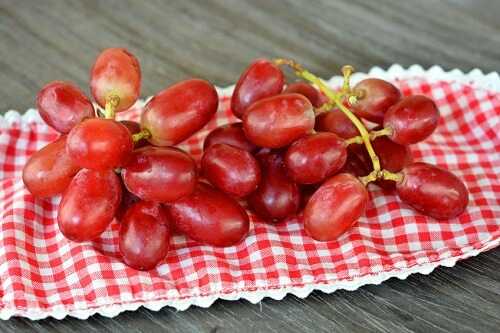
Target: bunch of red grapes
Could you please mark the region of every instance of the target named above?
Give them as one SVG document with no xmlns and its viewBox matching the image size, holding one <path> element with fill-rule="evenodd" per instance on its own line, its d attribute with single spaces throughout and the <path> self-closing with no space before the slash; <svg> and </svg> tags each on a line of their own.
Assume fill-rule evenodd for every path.
<svg viewBox="0 0 500 333">
<path fill-rule="evenodd" d="M 293 61 L 283 59 L 254 61 L 241 76 L 231 98 L 231 111 L 242 121 L 218 127 L 206 137 L 199 166 L 189 154 L 175 146 L 203 128 L 217 112 L 219 99 L 215 87 L 205 80 L 193 79 L 182 81 L 159 92 L 145 105 L 139 122 L 115 120 L 115 114 L 130 108 L 140 96 L 141 73 L 138 60 L 125 49 L 111 47 L 98 56 L 91 71 L 90 88 L 97 107 L 73 84 L 59 81 L 49 83 L 38 93 L 37 106 L 42 119 L 62 135 L 30 157 L 23 171 L 23 181 L 34 197 L 45 198 L 62 194 L 57 216 L 59 228 L 66 238 L 76 242 L 90 241 L 99 237 L 115 218 L 120 224 L 119 247 L 123 262 L 134 268 L 144 270 L 152 269 L 167 256 L 171 234 L 174 230 L 196 241 L 214 246 L 230 246 L 239 243 L 249 233 L 249 217 L 242 205 L 245 200 L 250 209 L 269 224 L 296 218 L 303 221 L 305 232 L 317 241 L 335 240 L 363 215 L 369 199 L 367 185 L 372 182 L 390 191 L 396 191 L 400 199 L 424 214 L 439 219 L 452 219 L 464 211 L 468 202 L 468 192 L 462 181 L 450 172 L 426 163 L 413 162 L 408 145 L 424 140 L 434 131 L 438 123 L 439 113 L 435 103 L 426 96 L 403 96 L 394 85 L 379 79 L 366 79 L 351 88 L 350 79 L 353 69 L 349 66 L 343 67 L 344 85 L 335 92 L 322 81 Z M 291 67 L 297 76 L 309 81 L 286 84 L 281 66 Z"/>
</svg>

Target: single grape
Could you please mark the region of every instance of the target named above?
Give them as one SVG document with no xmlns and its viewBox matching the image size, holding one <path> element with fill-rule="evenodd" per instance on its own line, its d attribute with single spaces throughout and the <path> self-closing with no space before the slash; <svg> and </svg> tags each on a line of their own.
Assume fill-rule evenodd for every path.
<svg viewBox="0 0 500 333">
<path fill-rule="evenodd" d="M 121 188 L 119 177 L 111 170 L 101 171 L 97 171 L 86 169 L 81 169 L 70 183 L 63 196 L 60 204 L 57 217 L 59 228 L 65 237 L 73 241 L 78 242 L 89 241 L 99 237 L 112 221 L 120 203 L 121 197 Z"/>
<path fill-rule="evenodd" d="M 139 62 L 136 57 L 127 50 L 123 48 L 109 48 L 101 52 L 97 58 L 91 70 L 90 85 L 91 91 L 94 98 L 99 105 L 104 108 L 109 97 L 115 96 L 120 98 L 115 110 L 116 112 L 123 111 L 131 107 L 136 101 L 140 95 L 141 79 L 141 72 Z"/>
<path fill-rule="evenodd" d="M 160 261 L 166 257 L 169 249 L 170 237 L 169 222 L 167 214 L 161 204 L 149 202 L 139 201 L 130 207 L 122 218 L 119 236 L 119 247 L 121 256 L 125 264 L 135 269 L 144 271 L 152 269 L 156 267 Z"/>
<path fill-rule="evenodd" d="M 318 108 L 322 106 L 326 101 L 326 99 L 316 88 L 309 84 L 304 82 L 296 82 L 288 85 L 287 86 L 283 93 L 297 93 L 302 95 L 306 97 L 311 103 L 313 107 Z"/>
<path fill-rule="evenodd" d="M 127 120 L 121 120 L 120 123 L 126 127 L 129 131 L 131 135 L 141 132 L 141 128 L 139 123 L 135 121 Z M 147 140 L 143 138 L 136 142 L 134 142 L 134 148 L 140 148 L 145 146 L 149 144 Z"/>
<path fill-rule="evenodd" d="M 62 193 L 69 185 L 73 177 L 81 168 L 74 164 L 66 152 L 66 136 L 61 136 L 60 138 L 46 146 L 32 155 L 24 166 L 23 171 L 22 178 L 25 185 L 32 195 L 38 198 L 47 198 Z"/>
<path fill-rule="evenodd" d="M 358 177 L 362 177 L 368 175 L 371 169 L 371 164 L 366 164 L 365 161 L 361 160 L 356 153 L 352 151 L 350 146 L 347 150 L 347 156 L 346 161 L 343 167 L 339 173 L 348 173 Z"/>
<path fill-rule="evenodd" d="M 401 99 L 401 93 L 395 86 L 385 80 L 370 78 L 362 81 L 355 85 L 353 89 L 354 93 L 359 96 L 357 102 L 352 105 L 351 108 L 356 115 L 378 124 L 382 124 L 384 120 L 384 115 L 388 109 Z"/>
<path fill-rule="evenodd" d="M 177 148 L 169 147 L 155 147 L 149 146 L 134 151 L 131 156 L 129 163 L 122 169 L 122 176 L 124 183 L 128 190 L 143 200 L 148 201 L 167 203 L 174 201 L 184 196 L 191 194 L 195 187 L 197 179 L 196 165 L 193 159 L 186 153 Z"/>
<path fill-rule="evenodd" d="M 258 163 L 255 159 L 249 152 L 226 144 L 216 144 L 208 148 L 203 155 L 201 162 L 202 171 L 205 177 L 216 187 L 224 192 L 238 197 L 242 197 L 246 196 L 255 190 L 260 182 L 261 174 L 260 168 Z"/>
<path fill-rule="evenodd" d="M 198 79 L 190 79 L 178 83 L 160 92 L 149 101 L 144 108 L 141 118 L 141 127 L 147 130 L 152 134 L 149 140 L 153 145 L 160 146 L 168 146 L 177 144 L 186 139 L 206 125 L 216 112 L 218 107 L 218 96 L 214 86 L 206 81 Z"/>
<path fill-rule="evenodd" d="M 413 159 L 410 148 L 407 146 L 401 145 L 394 142 L 387 137 L 383 136 L 384 137 L 379 137 L 372 141 L 372 145 L 376 153 L 379 158 L 382 169 L 384 169 L 394 173 L 401 171 L 406 166 L 412 163 Z M 377 180 L 376 184 L 385 189 L 390 190 L 395 189 L 395 182 L 388 180 Z"/>
<path fill-rule="evenodd" d="M 90 101 L 79 88 L 68 82 L 54 81 L 44 86 L 38 94 L 36 102 L 39 113 L 42 119 L 50 126 L 60 133 L 67 133 L 76 125 L 86 118 L 90 118 L 95 117 L 94 107 Z"/>
<path fill-rule="evenodd" d="M 368 193 L 365 187 L 354 175 L 343 173 L 334 176 L 325 182 L 311 197 L 304 210 L 304 221 L 306 233 L 316 240 L 321 241 L 331 241 L 336 239 L 341 235 L 349 228 L 364 214 L 369 197 Z"/>
<path fill-rule="evenodd" d="M 174 202 L 167 207 L 167 211 L 177 230 L 183 233 L 192 239 L 213 246 L 222 247 L 235 245 L 241 241 L 248 233 L 249 229 L 249 219 L 247 213 L 236 200 L 226 194 L 215 189 L 209 185 L 204 183 L 198 183 L 196 189 L 193 193 Z"/>
<path fill-rule="evenodd" d="M 384 120 L 384 127 L 393 129 L 390 139 L 399 144 L 405 145 L 417 143 L 427 138 L 437 127 L 439 119 L 439 112 L 436 105 L 433 100 L 427 97 L 419 95 L 414 95 L 403 98 L 386 112 Z"/>
<path fill-rule="evenodd" d="M 359 135 L 359 132 L 352 122 L 348 118 L 346 115 L 339 110 L 335 109 L 335 110 L 324 112 L 319 114 L 316 118 L 315 126 L 315 130 L 319 132 L 331 132 L 336 134 L 342 138 L 347 139 L 354 137 Z"/>
<path fill-rule="evenodd" d="M 300 184 L 313 184 L 321 182 L 339 171 L 343 166 L 346 160 L 347 154 L 345 141 L 333 133 L 325 132 L 320 133 L 311 134 L 296 141 L 289 147 L 286 153 L 284 161 L 289 175 L 294 181 Z"/>
<path fill-rule="evenodd" d="M 442 220 L 450 219 L 458 216 L 464 212 L 468 203 L 468 192 L 466 187 L 462 181 L 452 173 L 448 171 L 426 163 L 418 162 L 406 166 L 402 171 L 403 181 L 396 183 L 397 192 L 401 200 L 426 215 Z"/>
<path fill-rule="evenodd" d="M 247 151 L 253 153 L 257 151 L 258 147 L 249 141 L 246 137 L 243 130 L 243 125 L 240 121 L 236 123 L 228 124 L 218 127 L 210 132 L 207 136 L 204 141 L 204 151 L 214 144 L 227 144 Z"/>
<path fill-rule="evenodd" d="M 257 101 L 248 108 L 243 118 L 243 125 L 244 131 L 248 139 L 255 144 L 262 147 L 273 148 L 285 147 L 301 137 L 311 132 L 314 127 L 315 118 L 313 109 L 311 104 L 307 98 L 299 94 L 282 94 Z"/>
<path fill-rule="evenodd" d="M 248 198 L 248 203 L 252 210 L 266 221 L 271 222 L 277 222 L 297 213 L 300 207 L 301 199 L 300 191 L 296 183 L 291 180 L 287 175 L 283 159 L 280 153 L 273 152 L 269 153 L 259 153 L 257 157 L 261 167 L 262 173 L 261 181 L 257 189 Z"/>
<path fill-rule="evenodd" d="M 67 151 L 73 162 L 83 168 L 98 170 L 113 169 L 125 165 L 134 147 L 131 135 L 127 127 L 116 121 L 110 119 L 94 118 L 86 120 L 74 127 L 68 135 L 66 147 Z"/>
<path fill-rule="evenodd" d="M 231 101 L 231 109 L 234 115 L 239 118 L 242 119 L 246 109 L 252 104 L 258 100 L 276 95 L 282 92 L 284 84 L 284 76 L 280 68 L 269 61 L 264 59 L 258 59 L 251 64 L 240 77 L 235 87 Z"/>
</svg>

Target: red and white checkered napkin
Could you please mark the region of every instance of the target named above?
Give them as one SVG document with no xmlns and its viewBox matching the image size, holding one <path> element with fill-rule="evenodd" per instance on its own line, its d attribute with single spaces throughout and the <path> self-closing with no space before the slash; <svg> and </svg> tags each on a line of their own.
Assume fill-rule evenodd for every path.
<svg viewBox="0 0 500 333">
<path fill-rule="evenodd" d="M 470 203 L 466 213 L 454 220 L 437 221 L 419 214 L 400 202 L 394 194 L 385 194 L 375 186 L 370 186 L 371 200 L 365 215 L 356 225 L 336 241 L 324 243 L 314 241 L 305 235 L 302 225 L 297 222 L 269 226 L 252 215 L 253 226 L 246 240 L 237 246 L 222 248 L 200 245 L 182 236 L 175 236 L 168 257 L 155 271 L 140 272 L 125 266 L 117 257 L 117 237 L 119 226 L 115 221 L 96 242 L 79 244 L 66 240 L 59 231 L 55 220 L 59 198 L 46 201 L 34 199 L 23 186 L 21 173 L 28 156 L 56 138 L 57 134 L 42 123 L 33 109 L 23 116 L 9 111 L 0 122 L 0 317 L 23 316 L 35 319 L 51 316 L 61 318 L 67 315 L 84 318 L 96 313 L 111 317 L 125 310 L 134 310 L 143 305 L 155 311 L 166 305 L 182 310 L 193 304 L 208 307 L 216 298 L 233 299 L 244 298 L 256 303 L 266 296 L 281 299 L 288 292 L 304 298 L 314 289 L 330 292 L 340 288 L 351 290 L 368 283 L 379 283 L 391 277 L 405 278 L 415 272 L 427 274 L 439 265 L 452 266 L 456 261 L 495 247 L 500 243 L 500 145 L 500 80 L 497 74 L 483 75 L 479 70 L 466 74 L 456 71 L 445 73 L 439 67 L 426 71 L 416 65 L 406 70 L 394 65 L 390 70 L 373 69 L 369 75 L 393 81 L 406 94 L 425 94 L 436 100 L 442 115 L 437 131 L 426 141 L 412 147 L 416 159 L 436 164 L 452 171 L 464 180 L 470 192 Z M 181 146 L 199 158 L 203 137 L 216 126 L 234 120 L 229 109 L 230 88 L 220 91 L 221 101 L 217 118 L 202 131 Z M 137 117 L 140 105 L 127 113 L 123 117 Z M 335 77 L 329 83 L 336 86 L 340 81 Z M 358 73 L 355 80 L 366 76 Z"/>
</svg>

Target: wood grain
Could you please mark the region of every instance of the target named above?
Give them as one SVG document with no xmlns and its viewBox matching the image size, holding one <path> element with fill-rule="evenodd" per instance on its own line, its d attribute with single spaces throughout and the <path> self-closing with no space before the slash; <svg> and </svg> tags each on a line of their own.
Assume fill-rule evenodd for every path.
<svg viewBox="0 0 500 333">
<path fill-rule="evenodd" d="M 13 108 L 22 111 L 34 106 L 34 96 L 44 83 L 57 79 L 72 80 L 87 91 L 89 67 L 99 50 L 112 46 L 125 46 L 140 58 L 143 71 L 143 96 L 150 95 L 176 81 L 193 76 L 205 78 L 221 86 L 234 83 L 245 66 L 256 57 L 286 56 L 298 60 L 323 77 L 331 77 L 343 64 L 350 63 L 363 72 L 375 65 L 385 67 L 397 62 L 405 66 L 417 63 L 427 67 L 437 63 L 446 69 L 459 68 L 465 71 L 478 67 L 487 72 L 500 70 L 500 2 L 487 0 L 411 1 L 388 0 L 378 1 L 287 0 L 225 1 L 56 1 L 0 0 L 0 113 Z M 330 295 L 316 292 L 306 299 L 289 296 L 282 301 L 264 300 L 259 306 L 243 301 L 218 301 L 210 309 L 192 308 L 184 312 L 164 309 L 157 313 L 142 309 L 133 313 L 125 313 L 112 320 L 96 315 L 85 322 L 71 318 L 61 321 L 50 319 L 34 322 L 19 318 L 0 323 L 0 330 L 7 332 L 161 332 L 332 332 L 336 331 L 373 332 L 498 332 L 500 325 L 500 250 L 497 249 L 460 263 L 455 268 L 439 268 L 429 276 L 412 276 L 404 281 L 393 279 L 379 286 L 366 286 L 354 292 L 340 291 Z"/>
</svg>

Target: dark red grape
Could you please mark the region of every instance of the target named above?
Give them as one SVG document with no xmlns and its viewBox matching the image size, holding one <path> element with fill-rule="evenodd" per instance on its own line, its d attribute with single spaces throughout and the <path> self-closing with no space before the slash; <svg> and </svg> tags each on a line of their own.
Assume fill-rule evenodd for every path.
<svg viewBox="0 0 500 333">
<path fill-rule="evenodd" d="M 264 59 L 258 59 L 251 64 L 240 77 L 235 87 L 231 101 L 231 109 L 234 115 L 239 118 L 243 118 L 246 109 L 252 104 L 258 100 L 276 95 L 282 92 L 284 84 L 284 76 L 280 68 L 269 61 Z"/>
<path fill-rule="evenodd" d="M 151 134 L 149 140 L 153 145 L 160 146 L 168 146 L 177 144 L 186 139 L 206 125 L 216 112 L 218 107 L 218 97 L 216 89 L 213 85 L 206 81 L 198 79 L 190 79 L 178 83 L 160 92 L 149 101 L 144 108 L 141 118 L 141 127 L 148 130 Z"/>
<path fill-rule="evenodd" d="M 365 211 L 369 196 L 365 187 L 357 178 L 350 174 L 342 173 L 334 176 L 325 182 L 311 197 L 304 210 L 304 221 L 306 233 L 316 240 L 321 241 L 331 241 L 336 239 L 355 223 Z"/>
<path fill-rule="evenodd" d="M 419 162 L 408 165 L 402 170 L 403 181 L 396 183 L 397 192 L 401 200 L 426 215 L 442 220 L 449 219 L 456 217 L 463 213 L 468 203 L 468 192 L 466 187 L 462 181 L 452 173 L 448 171 L 426 163 Z"/>
<path fill-rule="evenodd" d="M 311 103 L 313 107 L 318 108 L 322 106 L 326 101 L 326 100 L 316 88 L 309 84 L 304 82 L 296 82 L 288 85 L 287 86 L 283 93 L 297 93 L 302 95 L 306 97 Z"/>
<path fill-rule="evenodd" d="M 169 249 L 170 237 L 169 222 L 168 217 L 163 207 L 158 203 L 140 201 L 131 206 L 126 212 L 121 222 L 119 237 L 119 247 L 121 256 L 125 264 L 137 270 L 149 270 L 155 268 L 161 260 L 166 257 Z"/>
<path fill-rule="evenodd" d="M 410 147 L 398 144 L 386 137 L 378 137 L 371 143 L 376 153 L 379 158 L 382 169 L 384 169 L 394 173 L 401 171 L 406 166 L 410 164 L 413 160 Z M 395 188 L 395 182 L 388 180 L 377 180 L 376 184 L 385 189 L 391 190 Z"/>
<path fill-rule="evenodd" d="M 126 120 L 125 120 L 118 121 L 123 125 L 129 130 L 130 134 L 136 134 L 142 131 L 139 123 L 134 121 Z M 134 143 L 134 148 L 140 148 L 145 146 L 149 144 L 147 140 L 145 139 L 140 139 L 139 141 L 135 142 Z"/>
<path fill-rule="evenodd" d="M 131 135 L 128 129 L 123 125 L 116 121 L 110 119 L 95 118 L 86 120 L 74 127 L 68 135 L 66 147 L 67 151 L 73 162 L 81 167 L 96 170 L 103 170 L 115 168 L 122 166 L 126 163 L 134 147 Z"/>
<path fill-rule="evenodd" d="M 74 164 L 66 152 L 66 136 L 63 136 L 55 141 L 47 145 L 43 148 L 32 155 L 24 166 L 22 178 L 25 185 L 32 195 L 39 198 L 47 198 L 62 193 L 69 185 L 73 177 L 81 168 Z"/>
<path fill-rule="evenodd" d="M 243 125 L 240 121 L 236 123 L 228 124 L 218 127 L 212 131 L 207 136 L 204 141 L 204 145 L 203 149 L 206 150 L 211 146 L 215 144 L 227 144 L 247 151 L 253 153 L 257 151 L 258 147 L 249 141 L 246 137 L 243 130 Z"/>
<path fill-rule="evenodd" d="M 257 189 L 248 198 L 248 203 L 254 212 L 268 222 L 277 222 L 297 213 L 300 207 L 301 197 L 299 189 L 296 183 L 291 180 L 287 175 L 282 156 L 278 153 L 259 153 L 257 157 L 261 167 L 262 173 L 261 181 Z"/>
<path fill-rule="evenodd" d="M 260 182 L 261 174 L 259 165 L 253 156 L 247 151 L 225 144 L 216 144 L 207 149 L 203 155 L 201 162 L 202 171 L 205 177 L 216 187 L 226 193 L 239 197 L 243 197 L 249 194 L 255 190 Z"/>
<path fill-rule="evenodd" d="M 313 109 L 311 104 L 307 98 L 299 94 L 282 94 L 257 101 L 248 108 L 243 119 L 243 128 L 248 139 L 255 144 L 262 147 L 273 148 L 278 148 L 286 146 L 303 136 L 313 131 L 315 118 Z"/>
<path fill-rule="evenodd" d="M 439 117 L 439 112 L 436 105 L 433 100 L 427 97 L 419 95 L 416 95 L 403 98 L 386 112 L 384 120 L 384 128 L 392 128 L 391 140 L 402 145 L 415 144 L 425 139 L 437 128 Z"/>
<path fill-rule="evenodd" d="M 284 161 L 289 175 L 294 181 L 300 184 L 310 184 L 319 183 L 339 171 L 343 166 L 346 160 L 347 154 L 345 141 L 333 133 L 325 132 L 320 133 L 311 134 L 300 139 L 294 142 L 287 150 Z"/>
<path fill-rule="evenodd" d="M 345 163 L 343 167 L 340 171 L 340 173 L 348 173 L 358 177 L 362 177 L 368 175 L 371 169 L 371 163 L 366 165 L 366 162 L 358 157 L 357 153 L 353 152 L 350 146 L 347 150 L 347 158 Z"/>
<path fill-rule="evenodd" d="M 54 81 L 44 86 L 37 96 L 37 108 L 42 119 L 50 126 L 59 132 L 64 133 L 68 133 L 76 124 L 80 123 L 83 119 L 88 118 L 95 117 L 95 112 L 92 104 L 82 91 L 71 83 L 59 81 Z"/>
<path fill-rule="evenodd" d="M 191 194 L 174 202 L 167 207 L 168 213 L 177 230 L 181 232 L 196 241 L 214 246 L 222 247 L 235 245 L 241 241 L 247 234 L 249 230 L 249 219 L 247 213 L 236 200 L 226 194 L 215 189 L 209 185 L 204 183 L 198 183 L 195 191 Z"/>
<path fill-rule="evenodd" d="M 186 153 L 177 148 L 169 147 L 155 147 L 149 146 L 134 151 L 131 156 L 129 163 L 122 169 L 122 175 L 124 183 L 128 190 L 143 200 L 148 201 L 167 203 L 174 201 L 184 196 L 191 194 L 195 187 L 197 179 L 196 169 L 196 165 L 193 159 Z"/>
<path fill-rule="evenodd" d="M 359 132 L 352 122 L 348 118 L 346 115 L 339 110 L 334 110 L 321 113 L 316 117 L 315 130 L 321 132 L 331 132 L 336 134 L 342 138 L 347 139 L 354 137 L 359 135 Z"/>
<path fill-rule="evenodd" d="M 89 241 L 99 237 L 112 221 L 120 203 L 121 197 L 121 187 L 119 178 L 112 170 L 100 171 L 96 171 L 82 168 L 72 180 L 62 198 L 59 208 L 57 218 L 60 230 L 66 238 L 78 242 Z"/>
<path fill-rule="evenodd" d="M 130 192 L 128 190 L 122 180 L 121 183 L 122 192 L 122 196 L 120 204 L 115 215 L 116 219 L 119 221 L 121 221 L 127 210 L 134 204 L 141 200 L 137 196 Z"/>
<path fill-rule="evenodd" d="M 140 95 L 141 77 L 141 72 L 139 63 L 136 57 L 123 48 L 109 48 L 101 52 L 97 58 L 91 70 L 90 85 L 91 91 L 94 98 L 99 105 L 104 108 L 106 104 L 106 99 L 112 96 L 116 96 L 120 99 L 115 111 L 117 112 L 125 110 L 131 107 L 136 101 Z"/>
<path fill-rule="evenodd" d="M 354 93 L 359 96 L 357 102 L 352 105 L 353 112 L 358 116 L 379 124 L 382 124 L 384 120 L 384 115 L 389 108 L 401 99 L 401 93 L 395 86 L 388 82 L 380 79 L 370 78 L 362 81 L 355 85 L 353 89 Z"/>
</svg>

